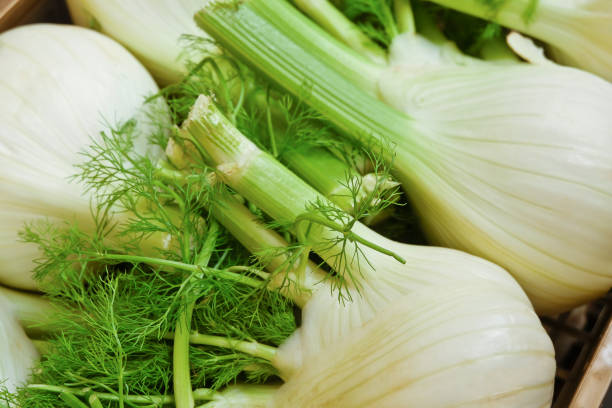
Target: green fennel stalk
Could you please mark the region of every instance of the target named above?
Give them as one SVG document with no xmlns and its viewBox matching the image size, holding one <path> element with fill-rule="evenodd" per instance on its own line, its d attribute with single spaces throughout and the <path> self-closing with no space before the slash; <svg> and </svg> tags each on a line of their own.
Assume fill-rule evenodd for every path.
<svg viewBox="0 0 612 408">
<path fill-rule="evenodd" d="M 366 222 L 379 220 L 385 217 L 375 215 L 397 199 L 395 184 L 389 181 L 388 166 L 361 146 L 348 146 L 342 142 L 320 115 L 297 99 L 271 91 L 270 86 L 265 84 L 245 67 L 239 67 L 240 74 L 232 76 L 232 86 L 217 69 L 211 73 L 203 69 L 195 69 L 185 81 L 162 92 L 172 110 L 177 113 L 176 121 L 182 122 L 186 116 L 186 106 L 191 107 L 200 94 L 213 91 L 223 95 L 232 94 L 228 89 L 250 89 L 246 92 L 238 92 L 239 96 L 221 98 L 219 105 L 234 124 L 260 146 L 287 165 L 314 187 L 346 211 L 357 214 L 365 207 L 373 207 L 368 212 Z M 189 160 L 197 162 L 200 156 L 195 148 L 177 134 L 178 144 L 171 139 L 165 152 L 176 167 L 184 168 Z M 371 170 L 357 170 L 356 167 L 365 168 L 361 163 L 373 163 Z M 359 171 L 369 173 L 364 177 Z M 372 206 L 374 200 L 377 204 Z"/>
<path fill-rule="evenodd" d="M 196 22 L 213 35 L 233 54 L 239 56 L 256 68 L 266 73 L 284 88 L 298 96 L 306 79 L 310 92 L 305 101 L 316 110 L 325 112 L 327 118 L 345 134 L 367 145 L 384 145 L 395 144 L 398 134 L 409 133 L 414 124 L 409 118 L 375 98 L 349 80 L 347 75 L 338 72 L 351 65 L 351 61 L 339 61 L 320 53 L 329 43 L 336 45 L 336 52 L 352 60 L 359 60 L 350 50 L 323 34 L 319 28 L 310 24 L 290 5 L 283 1 L 267 1 L 251 0 L 241 4 L 237 10 L 219 3 L 196 14 Z M 378 74 L 367 76 L 367 89 L 375 89 Z M 273 53 L 271 44 L 282 49 L 284 53 Z M 302 30 L 312 32 L 316 37 L 306 36 Z M 392 155 L 387 150 L 385 159 L 390 160 Z M 251 29 L 258 26 L 257 34 Z M 283 21 L 283 25 L 274 21 Z M 398 143 L 398 149 L 404 147 Z"/>
<path fill-rule="evenodd" d="M 194 400 L 191 383 L 191 372 L 189 350 L 192 314 L 197 298 L 192 301 L 187 303 L 177 322 L 176 329 L 174 335 L 173 358 L 173 376 L 175 399 L 176 406 L 179 408 L 194 408 Z M 219 232 L 217 224 L 213 222 L 208 225 L 205 240 L 199 253 L 196 258 L 195 262 L 196 266 L 207 267 L 215 247 Z M 193 275 L 188 279 L 197 279 L 202 277 L 199 275 Z"/>
<path fill-rule="evenodd" d="M 183 125 L 182 132 L 192 137 L 205 151 L 225 183 L 251 199 L 261 208 L 272 217 L 292 224 L 294 232 L 300 237 L 308 236 L 307 241 L 316 243 L 315 250 L 335 268 L 342 278 L 356 284 L 349 265 L 359 264 L 360 252 L 358 248 L 360 244 L 395 258 L 401 262 L 405 262 L 400 256 L 361 237 L 352 228 L 359 229 L 357 221 L 332 204 L 268 155 L 262 152 L 236 129 L 228 121 L 208 97 L 201 96 L 197 101 L 188 119 Z M 276 181 L 275 186 L 268 185 L 270 178 Z"/>
</svg>

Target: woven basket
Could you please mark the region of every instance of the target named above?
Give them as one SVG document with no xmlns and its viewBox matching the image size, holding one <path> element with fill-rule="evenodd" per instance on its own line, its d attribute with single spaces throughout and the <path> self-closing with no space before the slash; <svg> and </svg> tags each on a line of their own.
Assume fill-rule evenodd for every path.
<svg viewBox="0 0 612 408">
<path fill-rule="evenodd" d="M 553 408 L 604 408 L 612 406 L 612 393 L 604 404 L 612 378 L 612 293 L 607 296 L 597 301 L 554 318 L 542 318 L 542 322 L 553 340 L 555 347 L 557 363 L 557 368 L 555 388 L 555 396 Z"/>
</svg>

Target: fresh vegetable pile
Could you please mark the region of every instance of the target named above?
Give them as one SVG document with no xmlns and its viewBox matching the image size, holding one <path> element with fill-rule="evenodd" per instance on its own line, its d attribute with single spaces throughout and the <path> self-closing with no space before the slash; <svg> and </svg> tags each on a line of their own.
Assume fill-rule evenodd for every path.
<svg viewBox="0 0 612 408">
<path fill-rule="evenodd" d="M 536 314 L 558 314 L 601 296 L 612 287 L 612 44 L 612 10 L 607 1 L 466 1 L 352 0 L 133 1 L 69 0 L 74 22 L 100 32 L 74 26 L 30 25 L 0 34 L 0 221 L 0 308 L 0 405 L 11 407 L 474 407 L 535 408 L 551 406 L 555 369 L 554 349 Z"/>
</svg>

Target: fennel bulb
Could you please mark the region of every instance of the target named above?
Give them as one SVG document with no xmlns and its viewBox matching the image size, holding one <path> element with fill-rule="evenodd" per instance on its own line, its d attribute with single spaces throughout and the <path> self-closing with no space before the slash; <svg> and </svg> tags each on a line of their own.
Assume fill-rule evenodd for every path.
<svg viewBox="0 0 612 408">
<path fill-rule="evenodd" d="M 57 311 L 57 307 L 51 303 L 49 299 L 43 296 L 29 292 L 11 289 L 0 285 L 0 297 L 4 298 L 11 307 L 5 311 L 11 312 L 28 336 L 38 338 L 58 332 L 60 328 L 56 321 Z"/>
<path fill-rule="evenodd" d="M 234 8 L 217 4 L 196 15 L 196 21 L 230 51 L 265 72 L 294 94 L 300 95 L 305 83 L 309 84 L 308 104 L 322 113 L 348 136 L 368 145 L 384 144 L 396 146 L 395 175 L 409 194 L 433 243 L 467 251 L 497 263 L 516 277 L 540 313 L 552 314 L 564 311 L 602 295 L 612 286 L 612 122 L 608 110 L 612 103 L 612 85 L 599 77 L 576 69 L 549 64 L 539 65 L 522 64 L 466 63 L 434 50 L 424 57 L 420 46 L 408 52 L 415 64 L 378 67 L 378 74 L 369 76 L 383 102 L 368 95 L 373 86 L 357 87 L 365 78 L 349 78 L 343 73 L 345 61 L 352 58 L 358 63 L 363 63 L 321 31 L 286 2 L 271 0 L 252 0 Z M 331 48 L 342 55 L 334 65 L 320 58 Z M 394 153 L 389 149 L 385 152 L 390 162 Z"/>
<path fill-rule="evenodd" d="M 10 392 L 14 392 L 18 386 L 23 385 L 30 375 L 31 369 L 38 359 L 39 355 L 32 341 L 29 339 L 13 314 L 13 308 L 9 299 L 0 291 L 0 385 L 0 389 L 6 388 Z"/>
<path fill-rule="evenodd" d="M 0 34 L 0 139 L 0 225 L 0 281 L 7 285 L 25 289 L 36 289 L 36 284 L 30 274 L 34 266 L 33 260 L 39 257 L 36 245 L 20 243 L 18 233 L 26 222 L 46 218 L 59 223 L 64 220 L 75 221 L 83 228 L 93 228 L 92 212 L 89 197 L 83 193 L 83 188 L 68 180 L 77 170 L 72 166 L 80 161 L 79 153 L 92 143 L 92 139 L 111 125 L 139 115 L 144 123 L 147 113 L 141 110 L 143 98 L 157 91 L 156 83 L 132 55 L 112 40 L 95 32 L 78 27 L 41 24 L 20 27 Z"/>
<path fill-rule="evenodd" d="M 552 46 L 552 53 L 558 62 L 592 72 L 608 80 L 612 80 L 612 3 L 608 0 L 537 0 L 512 0 L 497 2 L 482 0 L 428 0 L 454 9 L 483 18 L 490 19 L 544 41 Z"/>
<path fill-rule="evenodd" d="M 572 308 L 604 294 L 612 284 L 612 120 L 608 112 L 612 102 L 612 86 L 595 76 L 559 66 L 518 64 L 504 67 L 470 65 L 469 69 L 449 66 L 426 70 L 396 67 L 380 78 L 379 87 L 381 99 L 412 117 L 409 132 L 419 136 L 398 141 L 398 177 L 409 192 L 428 235 L 434 243 L 467 251 L 495 262 L 509 270 L 524 288 L 539 312 L 552 314 Z"/>
<path fill-rule="evenodd" d="M 470 283 L 435 287 L 396 300 L 363 327 L 354 330 L 351 335 L 309 357 L 300 370 L 280 388 L 271 407 L 352 407 L 397 407 L 406 406 L 440 408 L 452 406 L 473 407 L 513 407 L 530 408 L 549 407 L 552 399 L 555 359 L 551 341 L 542 330 L 538 319 L 531 307 L 511 293 L 494 286 Z"/>
<path fill-rule="evenodd" d="M 186 63 L 193 57 L 199 57 L 195 54 L 182 44 L 180 40 L 182 35 L 206 37 L 204 33 L 198 29 L 193 20 L 193 16 L 204 4 L 199 0 L 132 0 L 128 1 L 114 0 L 68 0 L 67 2 L 73 21 L 78 25 L 94 28 L 108 35 L 124 45 L 140 60 L 160 83 L 166 84 L 180 81 L 186 73 Z M 212 44 L 208 44 L 212 50 Z"/>
<path fill-rule="evenodd" d="M 270 401 L 268 407 L 394 407 L 405 406 L 446 408 L 450 406 L 539 408 L 551 406 L 555 368 L 554 350 L 531 306 L 514 293 L 487 282 L 455 282 L 431 287 L 395 299 L 361 326 L 353 328 L 349 335 L 341 337 L 308 355 L 301 366 L 289 376 L 284 377 L 286 381 L 278 390 L 271 389 L 264 397 Z M 270 361 L 276 366 L 282 358 L 291 358 L 289 352 L 296 351 L 292 338 L 278 349 L 251 342 L 244 342 L 195 333 L 192 337 L 192 343 L 228 348 L 267 359 L 276 353 Z M 330 310 L 320 309 L 322 315 Z"/>
<path fill-rule="evenodd" d="M 373 249 L 360 246 L 361 260 L 355 259 L 346 265 L 344 273 L 354 277 L 355 283 L 347 285 L 346 299 L 339 301 L 337 293 L 325 281 L 315 286 L 312 294 L 302 309 L 302 324 L 279 349 L 274 361 L 283 378 L 290 378 L 311 358 L 345 338 L 353 336 L 353 330 L 376 318 L 390 304 L 401 298 L 415 296 L 425 290 L 453 283 L 457 285 L 477 285 L 483 282 L 504 292 L 512 293 L 515 299 L 522 301 L 528 309 L 532 308 L 525 294 L 508 273 L 496 265 L 477 257 L 458 251 L 445 248 L 402 244 L 388 239 L 359 223 L 352 229 L 356 234 L 398 254 L 406 260 L 405 265 Z M 338 248 L 320 248 L 324 244 L 314 247 L 318 254 L 341 274 L 343 269 L 335 260 Z M 348 244 L 346 250 L 350 255 L 356 252 L 356 245 Z M 436 298 L 431 298 L 430 306 L 436 302 Z"/>
</svg>

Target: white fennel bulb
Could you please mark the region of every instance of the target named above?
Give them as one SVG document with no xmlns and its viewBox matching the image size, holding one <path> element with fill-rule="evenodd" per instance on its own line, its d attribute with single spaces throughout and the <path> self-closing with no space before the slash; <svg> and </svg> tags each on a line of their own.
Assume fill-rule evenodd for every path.
<svg viewBox="0 0 612 408">
<path fill-rule="evenodd" d="M 38 359 L 39 355 L 33 343 L 27 336 L 14 315 L 10 300 L 0 291 L 0 385 L 0 389 L 7 389 L 10 393 L 15 392 L 16 388 L 26 382 L 31 373 L 31 369 Z"/>
<path fill-rule="evenodd" d="M 540 313 L 555 313 L 569 309 L 604 294 L 612 285 L 612 120 L 609 111 L 612 101 L 612 85 L 596 76 L 570 68 L 553 65 L 516 64 L 502 67 L 479 64 L 468 67 L 441 66 L 427 70 L 404 69 L 400 65 L 388 71 L 378 82 L 382 100 L 411 116 L 409 135 L 398 146 L 398 176 L 409 192 L 429 236 L 435 243 L 463 250 L 496 262 L 512 273 L 526 291 Z"/>
<path fill-rule="evenodd" d="M 593 72 L 608 80 L 612 80 L 612 3 L 608 0 L 537 0 L 516 0 L 497 2 L 486 0 L 430 0 L 442 5 L 484 18 L 488 18 L 546 42 L 552 46 L 553 54 L 559 62 Z"/>
<path fill-rule="evenodd" d="M 305 361 L 301 368 L 280 388 L 274 400 L 273 407 L 318 408 L 398 407 L 407 406 L 435 408 L 460 407 L 536 408 L 549 407 L 552 399 L 555 359 L 551 341 L 541 329 L 539 320 L 529 305 L 512 293 L 494 286 L 470 283 L 435 287 L 396 300 L 362 327 L 354 330 L 340 341 L 330 345 Z"/>
<path fill-rule="evenodd" d="M 492 263 L 466 253 L 445 248 L 408 245 L 390 240 L 378 234 L 362 224 L 356 224 L 352 231 L 406 259 L 405 265 L 368 247 L 360 247 L 363 260 L 352 262 L 348 266 L 351 275 L 355 277 L 358 287 L 348 283 L 344 301 L 339 301 L 338 294 L 323 282 L 314 286 L 315 290 L 302 309 L 302 324 L 279 349 L 274 362 L 284 378 L 292 377 L 307 360 L 335 344 L 342 338 L 352 336 L 352 331 L 373 319 L 391 303 L 403 297 L 414 296 L 424 290 L 453 283 L 457 285 L 477 285 L 483 282 L 504 292 L 512 293 L 516 300 L 521 299 L 527 308 L 533 308 L 522 290 L 505 270 Z M 336 248 L 329 251 L 317 251 L 322 257 L 332 263 L 337 252 Z M 346 249 L 349 254 L 354 252 L 354 247 L 349 243 Z M 432 298 L 432 304 L 437 300 Z"/>
<path fill-rule="evenodd" d="M 84 159 L 78 155 L 91 143 L 93 138 L 109 127 L 138 115 L 144 121 L 147 114 L 141 110 L 143 98 L 157 91 L 157 86 L 148 73 L 132 55 L 116 42 L 96 32 L 73 26 L 43 25 L 17 27 L 0 35 L 0 225 L 0 282 L 18 288 L 35 289 L 36 285 L 30 274 L 34 265 L 32 260 L 38 257 L 36 245 L 19 242 L 18 233 L 26 222 L 41 218 L 75 221 L 85 229 L 92 226 L 90 198 L 82 193 L 83 188 L 68 179 L 76 173 L 74 165 Z"/>
<path fill-rule="evenodd" d="M 608 111 L 612 103 L 612 86 L 594 75 L 551 63 L 542 57 L 537 64 L 514 63 L 501 66 L 461 55 L 451 44 L 436 44 L 417 35 L 407 34 L 396 37 L 390 49 L 388 69 L 382 71 L 377 82 L 380 99 L 411 117 L 409 134 L 419 135 L 405 138 L 398 145 L 400 153 L 396 165 L 401 168 L 399 176 L 415 204 L 430 239 L 437 244 L 463 250 L 490 260 L 510 271 L 526 291 L 538 312 L 548 314 L 562 312 L 603 295 L 612 285 L 612 122 Z M 516 43 L 516 33 L 508 39 Z"/>
<path fill-rule="evenodd" d="M 76 24 L 97 29 L 120 42 L 136 55 L 159 82 L 165 84 L 179 81 L 186 73 L 186 64 L 193 55 L 192 51 L 186 49 L 181 41 L 182 35 L 206 36 L 197 27 L 192 17 L 203 5 L 202 0 L 132 0 L 128 1 L 114 0 L 68 0 L 67 2 L 72 18 Z"/>
</svg>

